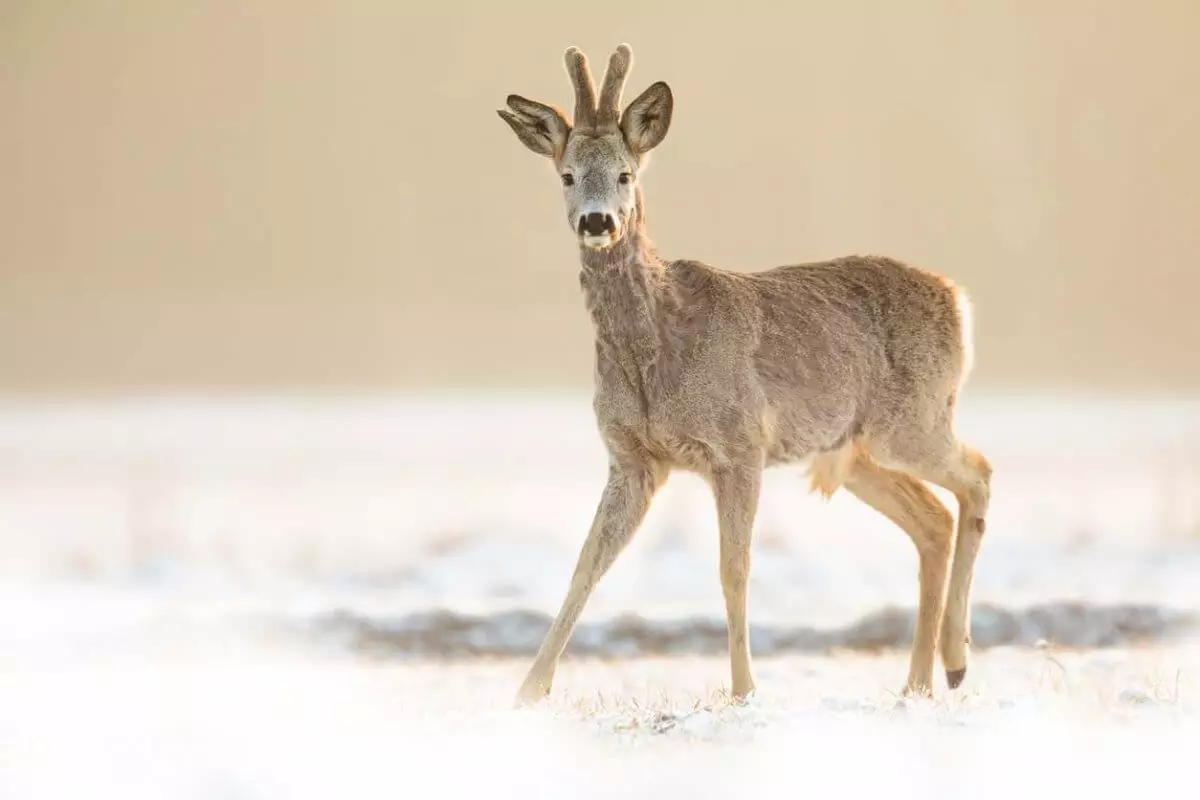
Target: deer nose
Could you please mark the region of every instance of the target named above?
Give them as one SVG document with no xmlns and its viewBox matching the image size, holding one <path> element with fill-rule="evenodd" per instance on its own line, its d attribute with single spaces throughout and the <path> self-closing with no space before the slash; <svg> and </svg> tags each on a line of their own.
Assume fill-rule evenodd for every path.
<svg viewBox="0 0 1200 800">
<path fill-rule="evenodd" d="M 616 228 L 614 220 L 610 214 L 595 212 L 580 216 L 578 228 L 581 235 L 585 234 L 596 236 L 614 232 Z"/>
</svg>

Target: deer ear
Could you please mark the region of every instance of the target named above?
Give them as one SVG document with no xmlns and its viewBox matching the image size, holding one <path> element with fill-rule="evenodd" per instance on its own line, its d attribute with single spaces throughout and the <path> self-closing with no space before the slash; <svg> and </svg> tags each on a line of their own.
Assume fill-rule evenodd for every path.
<svg viewBox="0 0 1200 800">
<path fill-rule="evenodd" d="M 662 142 L 669 128 L 673 110 L 673 94 L 667 83 L 660 81 L 650 86 L 628 105 L 621 118 L 620 127 L 630 148 L 639 154 L 647 153 Z"/>
<path fill-rule="evenodd" d="M 511 95 L 506 99 L 510 110 L 498 110 L 498 114 L 509 126 L 526 147 L 537 154 L 553 158 L 563 150 L 571 126 L 561 111 L 555 107 L 536 102 L 516 95 Z"/>
</svg>

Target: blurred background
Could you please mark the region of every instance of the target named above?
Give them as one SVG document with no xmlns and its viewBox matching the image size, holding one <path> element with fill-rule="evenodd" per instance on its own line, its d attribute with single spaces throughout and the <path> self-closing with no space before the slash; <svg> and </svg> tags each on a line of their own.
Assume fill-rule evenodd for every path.
<svg viewBox="0 0 1200 800">
<path fill-rule="evenodd" d="M 536 2 L 413 5 L 384 2 L 8 2 L 0 10 L 0 95 L 5 111 L 0 133 L 0 388 L 12 393 L 275 392 L 588 388 L 590 331 L 574 279 L 575 255 L 550 167 L 515 144 L 495 113 L 510 91 L 572 107 L 561 54 L 571 43 L 582 47 L 600 72 L 615 44 L 628 40 L 636 54 L 626 100 L 656 79 L 670 82 L 678 100 L 673 128 L 646 178 L 653 234 L 664 253 L 746 270 L 855 252 L 885 252 L 950 273 L 973 292 L 979 317 L 976 388 L 1190 391 L 1200 388 L 1200 319 L 1192 311 L 1200 246 L 1199 63 L 1190 48 L 1200 34 L 1200 11 L 1189 0 L 972 3 L 945 1 L 744 3 L 610 4 L 602 15 L 588 7 Z"/>
<path fill-rule="evenodd" d="M 978 645 L 1053 637 L 1085 644 L 1166 631 L 1167 609 L 1197 608 L 1200 559 L 1200 317 L 1197 313 L 1200 191 L 1200 6 L 1193 2 L 813 2 L 561 3 L 71 2 L 0 3 L 0 373 L 0 657 L 124 646 L 152 631 L 181 638 L 240 620 L 331 629 L 409 652 L 529 654 L 561 598 L 604 480 L 604 457 L 591 420 L 591 331 L 578 289 L 575 250 L 550 166 L 523 149 L 494 112 L 512 92 L 571 108 L 562 51 L 580 45 L 597 71 L 623 40 L 636 52 L 626 100 L 657 79 L 675 89 L 674 123 L 645 180 L 651 233 L 663 253 L 747 271 L 858 252 L 884 253 L 945 272 L 970 290 L 976 309 L 977 365 L 963 403 L 961 429 L 997 466 L 992 517 L 976 580 Z M 864 617 L 894 613 L 886 640 L 906 646 L 908 610 L 916 602 L 915 553 L 901 532 L 845 496 L 818 503 L 786 469 L 771 476 L 762 502 L 751 604 L 764 655 L 809 630 L 855 645 Z M 631 613 L 676 626 L 675 649 L 724 647 L 713 506 L 700 482 L 678 475 L 658 499 L 641 535 L 601 586 L 584 616 L 592 652 L 626 652 L 606 621 Z M 1067 603 L 1073 616 L 1022 616 L 1030 607 Z"/>
</svg>

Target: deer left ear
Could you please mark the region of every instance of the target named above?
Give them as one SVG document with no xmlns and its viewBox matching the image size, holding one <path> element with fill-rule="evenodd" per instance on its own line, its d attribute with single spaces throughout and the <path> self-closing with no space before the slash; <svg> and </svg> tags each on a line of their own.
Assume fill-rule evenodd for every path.
<svg viewBox="0 0 1200 800">
<path fill-rule="evenodd" d="M 637 154 L 644 154 L 658 146 L 665 137 L 670 125 L 673 111 L 673 97 L 671 89 L 667 83 L 660 81 L 651 85 L 629 104 L 621 118 L 620 127 L 629 146 Z"/>
<path fill-rule="evenodd" d="M 537 154 L 553 158 L 563 150 L 570 131 L 570 125 L 561 111 L 555 107 L 540 103 L 515 95 L 511 95 L 506 99 L 510 110 L 498 110 L 498 114 L 509 126 L 526 147 Z"/>
</svg>

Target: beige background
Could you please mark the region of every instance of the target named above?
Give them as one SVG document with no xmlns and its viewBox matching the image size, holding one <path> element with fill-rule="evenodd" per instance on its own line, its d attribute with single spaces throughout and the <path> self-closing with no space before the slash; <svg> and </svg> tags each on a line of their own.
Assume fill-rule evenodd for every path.
<svg viewBox="0 0 1200 800">
<path fill-rule="evenodd" d="M 978 386 L 1200 389 L 1200 2 L 920 2 L 436 3 L 264 0 L 234 2 L 9 0 L 0 5 L 0 391 L 296 390 L 428 387 L 587 387 L 591 374 L 588 322 L 578 293 L 573 247 L 550 166 L 523 149 L 495 114 L 509 91 L 571 106 L 561 53 L 570 43 L 584 47 L 598 70 L 616 42 L 630 41 L 637 57 L 626 100 L 656 78 L 670 81 L 676 96 L 676 120 L 646 179 L 652 233 L 664 253 L 747 270 L 853 252 L 880 251 L 944 270 L 972 290 L 978 311 Z"/>
</svg>

